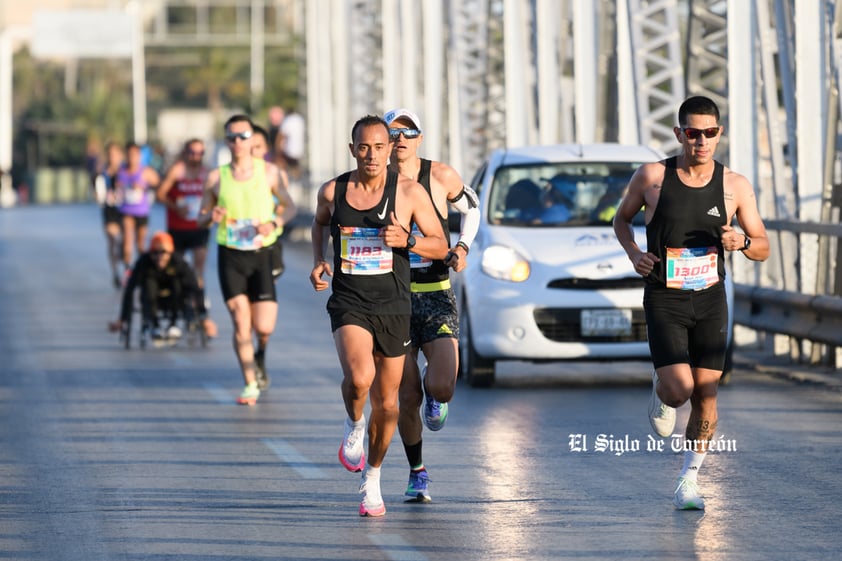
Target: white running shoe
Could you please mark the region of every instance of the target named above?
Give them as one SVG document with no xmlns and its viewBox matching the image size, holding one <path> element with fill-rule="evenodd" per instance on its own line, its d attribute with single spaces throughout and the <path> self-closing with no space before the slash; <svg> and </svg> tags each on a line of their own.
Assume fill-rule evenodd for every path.
<svg viewBox="0 0 842 561">
<path fill-rule="evenodd" d="M 370 478 L 364 474 L 360 485 L 359 492 L 363 494 L 363 498 L 360 504 L 359 511 L 360 516 L 378 517 L 384 515 L 386 511 L 385 505 L 382 498 L 380 487 L 380 477 Z"/>
<path fill-rule="evenodd" d="M 675 427 L 676 417 L 676 409 L 664 404 L 657 395 L 656 388 L 658 380 L 657 373 L 653 372 L 653 376 L 652 391 L 648 410 L 650 423 L 655 433 L 663 438 L 672 435 Z"/>
<path fill-rule="evenodd" d="M 674 495 L 673 502 L 676 508 L 680 510 L 704 510 L 705 506 L 704 499 L 700 494 L 697 482 L 688 478 L 680 477 L 677 480 L 677 486 Z"/>
<path fill-rule="evenodd" d="M 358 472 L 362 471 L 365 464 L 364 442 L 366 425 L 364 414 L 360 422 L 355 426 L 347 417 L 344 426 L 344 437 L 338 453 L 340 463 L 348 470 L 352 472 Z"/>
<path fill-rule="evenodd" d="M 182 337 L 182 330 L 176 325 L 172 325 L 168 327 L 166 332 L 168 339 L 178 339 Z"/>
</svg>

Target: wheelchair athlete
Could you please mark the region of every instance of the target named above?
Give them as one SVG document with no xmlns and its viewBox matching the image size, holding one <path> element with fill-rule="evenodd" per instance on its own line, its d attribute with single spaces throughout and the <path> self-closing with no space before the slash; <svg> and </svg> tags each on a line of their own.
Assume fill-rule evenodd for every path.
<svg viewBox="0 0 842 561">
<path fill-rule="evenodd" d="M 174 243 L 170 234 L 159 231 L 151 239 L 149 251 L 141 255 L 134 265 L 123 294 L 120 318 L 108 326 L 113 331 L 120 331 L 130 324 L 135 290 L 139 288 L 143 326 L 150 329 L 153 339 L 177 339 L 182 335 L 181 330 L 176 324 L 176 319 L 180 316 L 184 318 L 187 325 L 192 325 L 198 319 L 202 321 L 202 326 L 207 336 L 213 338 L 216 334 L 216 326 L 206 315 L 203 292 L 199 287 L 194 271 L 184 259 L 174 251 Z M 164 329 L 159 323 L 162 311 L 169 320 L 169 324 Z"/>
</svg>

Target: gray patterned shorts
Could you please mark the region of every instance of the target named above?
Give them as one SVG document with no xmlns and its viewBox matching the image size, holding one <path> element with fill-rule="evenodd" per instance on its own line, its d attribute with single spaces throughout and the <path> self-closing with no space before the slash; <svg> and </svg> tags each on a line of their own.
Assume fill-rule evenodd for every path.
<svg viewBox="0 0 842 561">
<path fill-rule="evenodd" d="M 411 292 L 411 307 L 412 311 L 410 331 L 414 347 L 419 347 L 426 343 L 438 338 L 453 338 L 458 339 L 459 334 L 457 305 L 455 295 L 451 287 L 445 290 L 429 292 Z"/>
</svg>

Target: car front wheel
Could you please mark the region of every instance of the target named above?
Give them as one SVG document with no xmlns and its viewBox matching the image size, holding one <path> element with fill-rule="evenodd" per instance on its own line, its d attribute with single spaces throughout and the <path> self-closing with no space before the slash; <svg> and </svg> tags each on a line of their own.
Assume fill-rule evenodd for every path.
<svg viewBox="0 0 842 561">
<path fill-rule="evenodd" d="M 460 315 L 459 325 L 460 331 L 459 345 L 460 355 L 460 371 L 468 385 L 472 387 L 489 387 L 493 385 L 495 374 L 495 361 L 478 356 L 473 344 L 470 326 L 470 319 L 467 305 L 463 305 Z"/>
</svg>

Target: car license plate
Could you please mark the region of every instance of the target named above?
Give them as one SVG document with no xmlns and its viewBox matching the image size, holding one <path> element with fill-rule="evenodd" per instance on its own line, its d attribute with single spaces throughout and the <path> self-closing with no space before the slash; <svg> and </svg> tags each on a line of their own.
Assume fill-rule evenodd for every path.
<svg viewBox="0 0 842 561">
<path fill-rule="evenodd" d="M 622 336 L 631 335 L 632 321 L 632 314 L 631 310 L 614 309 L 592 309 L 590 310 L 581 310 L 580 319 L 580 328 L 582 336 Z"/>
</svg>

